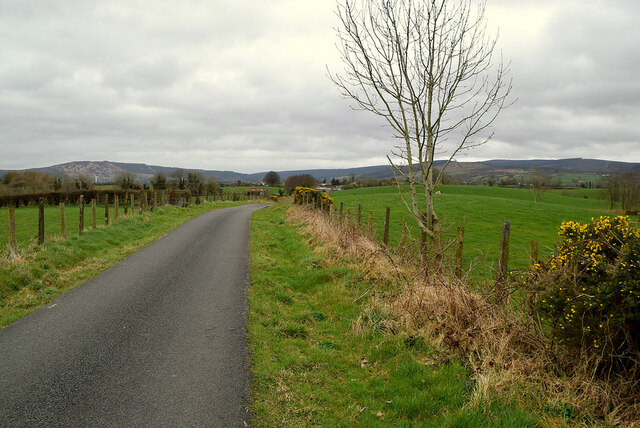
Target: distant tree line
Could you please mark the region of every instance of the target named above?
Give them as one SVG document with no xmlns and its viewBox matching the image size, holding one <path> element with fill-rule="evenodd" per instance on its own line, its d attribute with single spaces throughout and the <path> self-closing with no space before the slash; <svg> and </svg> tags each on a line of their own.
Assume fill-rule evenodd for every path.
<svg viewBox="0 0 640 428">
<path fill-rule="evenodd" d="M 90 189 L 93 184 L 92 178 L 86 174 L 71 176 L 60 174 L 49 175 L 39 171 L 23 171 L 25 172 L 10 171 L 5 174 L 0 181 L 1 187 L 0 194 L 9 195 L 13 195 L 29 193 L 54 192 L 60 192 Z"/>
<path fill-rule="evenodd" d="M 624 174 L 614 174 L 606 177 L 604 181 L 606 190 L 604 195 L 609 204 L 611 210 L 618 204 L 622 210 L 629 211 L 637 210 L 640 206 L 640 174 L 626 173 Z"/>
<path fill-rule="evenodd" d="M 79 190 L 92 190 L 95 186 L 95 180 L 88 174 L 69 175 L 58 173 L 51 175 L 38 171 L 28 171 L 20 172 L 12 171 L 6 173 L 0 180 L 0 195 L 15 195 L 35 193 L 58 192 L 69 192 Z M 132 172 L 124 171 L 118 174 L 113 183 L 121 190 L 146 190 L 150 189 L 159 190 L 168 189 L 189 190 L 195 195 L 201 195 L 207 193 L 218 193 L 220 187 L 214 177 L 205 178 L 202 173 L 195 171 L 188 171 L 181 169 L 176 169 L 167 176 L 161 172 L 156 173 L 149 182 L 140 181 Z"/>
</svg>

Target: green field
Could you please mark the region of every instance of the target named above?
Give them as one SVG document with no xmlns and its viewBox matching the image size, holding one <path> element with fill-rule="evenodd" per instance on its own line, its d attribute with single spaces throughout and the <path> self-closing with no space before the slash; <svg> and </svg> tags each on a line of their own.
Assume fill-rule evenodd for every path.
<svg viewBox="0 0 640 428">
<path fill-rule="evenodd" d="M 38 234 L 38 206 L 28 206 L 26 207 L 21 207 L 15 210 L 16 234 L 16 239 L 19 246 L 24 243 L 32 239 L 36 239 Z M 60 226 L 61 222 L 60 208 L 57 206 L 45 206 L 45 241 L 50 239 L 56 236 L 60 236 L 61 230 Z M 79 231 L 79 205 L 67 205 L 65 208 L 65 221 L 67 237 L 77 235 Z M 8 242 L 8 208 L 0 208 L 0 248 L 4 248 Z M 96 226 L 104 225 L 104 205 L 96 205 Z M 90 205 L 85 205 L 85 229 L 92 229 L 92 213 Z M 115 213 L 112 206 L 110 209 L 110 216 L 112 221 Z M 121 207 L 119 210 L 120 216 L 124 215 Z"/>
<path fill-rule="evenodd" d="M 439 186 L 440 194 L 434 196 L 435 209 L 441 221 L 445 245 L 455 239 L 456 227 L 465 226 L 464 254 L 467 267 L 474 266 L 473 276 L 490 277 L 497 257 L 502 220 L 511 220 L 511 235 L 510 268 L 526 268 L 529 257 L 529 242 L 536 239 L 539 243 L 541 255 L 549 254 L 557 240 L 557 228 L 563 220 L 587 221 L 594 217 L 611 214 L 604 211 L 607 207 L 606 201 L 598 199 L 599 189 L 584 189 L 556 190 L 544 192 L 541 201 L 535 203 L 530 190 L 484 186 Z M 332 196 L 338 208 L 341 202 L 353 213 L 357 212 L 358 203 L 362 205 L 364 224 L 370 211 L 373 216 L 374 225 L 378 238 L 382 236 L 385 210 L 388 205 L 391 209 L 390 234 L 390 246 L 398 245 L 401 236 L 402 218 L 407 218 L 410 232 L 416 240 L 420 233 L 402 202 L 397 187 L 372 187 L 343 191 L 333 192 Z"/>
<path fill-rule="evenodd" d="M 386 316 L 373 317 L 358 331 L 353 326 L 368 305 L 368 299 L 358 299 L 372 287 L 363 277 L 363 272 L 347 267 L 348 263 L 308 246 L 309 237 L 302 234 L 298 226 L 289 223 L 285 220 L 287 204 L 279 204 L 271 208 L 257 211 L 252 218 L 251 241 L 251 286 L 249 290 L 248 332 L 252 375 L 250 407 L 253 427 L 300 427 L 304 426 L 345 427 L 494 427 L 539 427 L 539 417 L 497 397 L 487 397 L 483 406 L 468 406 L 474 383 L 465 364 L 457 359 L 439 360 L 439 353 L 426 340 L 400 333 L 392 333 L 377 322 Z"/>
</svg>

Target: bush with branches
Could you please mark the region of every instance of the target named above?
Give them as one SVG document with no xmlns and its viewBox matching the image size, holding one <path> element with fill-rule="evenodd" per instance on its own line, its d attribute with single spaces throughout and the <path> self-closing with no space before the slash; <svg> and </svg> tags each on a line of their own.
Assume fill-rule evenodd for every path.
<svg viewBox="0 0 640 428">
<path fill-rule="evenodd" d="M 533 308 L 542 326 L 550 332 L 554 342 L 579 355 L 593 357 L 602 373 L 621 372 L 638 376 L 640 349 L 640 228 L 630 222 L 628 217 L 620 216 L 615 218 L 601 217 L 585 224 L 569 221 L 561 223 L 558 233 L 561 239 L 550 259 L 535 265 L 531 279 Z"/>
<path fill-rule="evenodd" d="M 294 201 L 299 204 L 306 202 L 312 204 L 317 204 L 323 206 L 328 207 L 333 203 L 333 199 L 327 194 L 318 190 L 311 188 L 299 186 L 294 189 Z"/>
<path fill-rule="evenodd" d="M 285 192 L 288 194 L 292 194 L 297 187 L 303 187 L 312 188 L 318 185 L 318 181 L 314 177 L 309 174 L 302 174 L 298 175 L 293 175 L 286 178 L 284 182 Z"/>
</svg>

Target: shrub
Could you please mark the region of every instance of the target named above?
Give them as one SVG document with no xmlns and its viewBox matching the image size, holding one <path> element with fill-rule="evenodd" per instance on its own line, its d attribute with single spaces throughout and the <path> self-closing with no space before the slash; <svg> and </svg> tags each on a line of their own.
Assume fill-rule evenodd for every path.
<svg viewBox="0 0 640 428">
<path fill-rule="evenodd" d="M 594 357 L 600 369 L 606 368 L 616 371 L 636 371 L 638 363 L 640 324 L 640 229 L 630 223 L 628 217 L 619 216 L 614 218 L 602 217 L 585 224 L 570 221 L 561 223 L 558 233 L 561 240 L 548 260 L 535 266 L 531 280 L 534 292 L 532 302 L 542 324 L 552 335 L 554 342 L 572 351 Z"/>
<path fill-rule="evenodd" d="M 326 207 L 327 208 L 333 203 L 333 199 L 327 194 L 318 190 L 312 188 L 297 186 L 294 191 L 294 199 L 296 203 L 300 204 L 305 202 Z"/>
<path fill-rule="evenodd" d="M 316 179 L 312 176 L 308 174 L 303 174 L 299 175 L 293 175 L 286 178 L 284 182 L 284 187 L 285 192 L 289 195 L 293 193 L 296 187 L 306 187 L 311 188 L 316 187 L 318 183 Z"/>
</svg>

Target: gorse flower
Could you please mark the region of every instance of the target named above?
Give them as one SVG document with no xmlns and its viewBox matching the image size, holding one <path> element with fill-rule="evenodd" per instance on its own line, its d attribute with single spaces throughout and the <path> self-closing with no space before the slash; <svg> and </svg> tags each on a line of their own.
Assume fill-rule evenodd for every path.
<svg viewBox="0 0 640 428">
<path fill-rule="evenodd" d="M 533 267 L 528 282 L 536 296 L 533 309 L 538 312 L 540 321 L 557 343 L 582 352 L 597 352 L 598 356 L 605 355 L 612 366 L 631 352 L 638 352 L 638 341 L 632 337 L 640 328 L 640 229 L 625 216 L 611 217 L 602 216 L 587 223 L 565 221 L 558 228 L 559 243 L 550 258 Z"/>
</svg>

